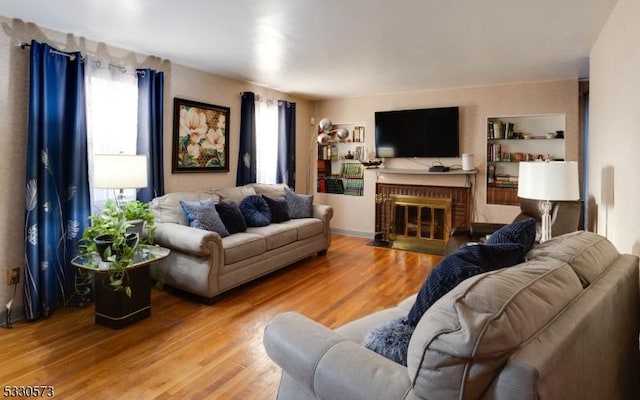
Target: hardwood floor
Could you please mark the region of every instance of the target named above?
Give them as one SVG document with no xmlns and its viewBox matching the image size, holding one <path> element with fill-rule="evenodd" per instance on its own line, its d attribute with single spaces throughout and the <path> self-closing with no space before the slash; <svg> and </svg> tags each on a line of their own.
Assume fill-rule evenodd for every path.
<svg viewBox="0 0 640 400">
<path fill-rule="evenodd" d="M 295 310 L 330 327 L 335 327 L 374 311 L 394 305 L 418 289 L 433 266 L 440 260 L 439 256 L 370 247 L 365 239 L 334 235 L 328 255 L 310 258 L 232 291 L 213 305 L 205 305 L 168 291 L 152 290 L 152 316 L 122 330 L 113 330 L 94 324 L 93 304 L 84 307 L 58 310 L 48 319 L 35 322 L 15 322 L 13 329 L 2 329 L 0 335 L 0 384 L 5 385 L 52 385 L 55 389 L 55 397 L 69 399 L 275 399 L 281 371 L 267 356 L 262 345 L 264 325 L 279 312 Z"/>
</svg>

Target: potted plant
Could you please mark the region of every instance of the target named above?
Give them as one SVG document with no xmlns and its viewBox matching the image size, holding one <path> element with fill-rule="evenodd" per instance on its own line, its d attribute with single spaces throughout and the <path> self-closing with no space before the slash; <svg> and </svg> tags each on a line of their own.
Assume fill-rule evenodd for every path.
<svg viewBox="0 0 640 400">
<path fill-rule="evenodd" d="M 89 254 L 94 253 L 98 254 L 103 262 L 109 262 L 107 287 L 115 291 L 123 291 L 131 298 L 131 290 L 127 268 L 133 261 L 136 247 L 139 241 L 138 233 L 131 231 L 132 225 L 125 214 L 125 210 L 112 201 L 107 201 L 104 210 L 99 214 L 90 216 L 91 225 L 83 231 L 82 242 L 80 249 L 80 254 Z"/>
<path fill-rule="evenodd" d="M 86 290 L 93 291 L 95 302 L 95 322 L 115 329 L 123 328 L 150 315 L 151 281 L 149 263 L 152 258 L 167 256 L 169 251 L 157 253 L 149 248 L 138 251 L 137 247 L 141 242 L 152 243 L 155 228 L 153 215 L 146 204 L 136 201 L 121 205 L 113 201 L 107 201 L 101 213 L 89 217 L 91 224 L 83 233 L 78 259 L 75 264 L 79 268 L 76 276 L 91 275 L 91 281 L 88 286 L 85 279 L 79 279 L 85 286 L 80 288 L 76 284 L 76 292 L 81 299 L 89 298 Z M 131 231 L 134 220 L 141 220 L 145 228 L 145 236 L 141 239 L 138 233 Z"/>
<path fill-rule="evenodd" d="M 155 231 L 155 218 L 147 203 L 146 203 L 137 200 L 125 203 L 123 207 L 124 215 L 127 221 L 134 226 L 134 229 L 139 235 L 141 242 L 147 244 L 152 244 L 154 239 Z"/>
<path fill-rule="evenodd" d="M 124 290 L 127 296 L 131 297 L 131 290 L 127 268 L 133 261 L 138 242 L 152 244 L 155 233 L 155 224 L 154 215 L 149 209 L 147 204 L 136 200 L 121 205 L 109 199 L 101 213 L 89 217 L 91 224 L 83 233 L 80 249 L 80 254 L 89 254 L 94 253 L 99 254 L 102 261 L 109 263 L 108 275 L 109 279 L 108 285 L 111 290 L 118 291 Z M 136 224 L 141 225 L 138 230 L 134 229 Z"/>
</svg>

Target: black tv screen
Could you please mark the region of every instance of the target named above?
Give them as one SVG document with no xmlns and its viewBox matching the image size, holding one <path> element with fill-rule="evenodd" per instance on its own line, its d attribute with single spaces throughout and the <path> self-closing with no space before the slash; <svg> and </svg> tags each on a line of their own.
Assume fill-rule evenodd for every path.
<svg viewBox="0 0 640 400">
<path fill-rule="evenodd" d="M 458 125 L 459 107 L 445 107 L 443 108 L 434 108 L 375 112 L 375 141 L 376 157 L 381 158 L 404 157 L 459 157 L 459 130 Z"/>
</svg>

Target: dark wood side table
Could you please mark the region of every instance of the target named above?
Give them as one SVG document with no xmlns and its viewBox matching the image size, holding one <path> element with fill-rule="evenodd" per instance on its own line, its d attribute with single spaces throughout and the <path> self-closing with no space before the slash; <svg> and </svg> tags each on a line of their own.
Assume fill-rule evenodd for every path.
<svg viewBox="0 0 640 400">
<path fill-rule="evenodd" d="M 169 256 L 170 250 L 159 246 L 140 245 L 136 256 L 132 264 L 128 268 L 129 282 L 131 289 L 131 297 L 128 297 L 124 291 L 114 291 L 107 287 L 109 262 L 100 261 L 98 256 L 85 255 L 76 257 L 72 260 L 72 265 L 94 272 L 95 314 L 95 323 L 114 329 L 121 329 L 150 316 L 151 312 L 151 306 L 150 263 Z"/>
</svg>

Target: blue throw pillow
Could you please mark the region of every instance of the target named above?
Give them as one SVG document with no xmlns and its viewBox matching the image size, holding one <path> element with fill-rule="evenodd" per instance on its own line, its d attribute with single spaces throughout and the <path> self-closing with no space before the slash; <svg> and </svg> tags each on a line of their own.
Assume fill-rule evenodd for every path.
<svg viewBox="0 0 640 400">
<path fill-rule="evenodd" d="M 407 355 L 409 342 L 415 328 L 408 323 L 407 317 L 400 317 L 392 320 L 380 327 L 374 329 L 366 335 L 363 341 L 363 346 L 383 356 L 404 366 L 407 366 Z"/>
<path fill-rule="evenodd" d="M 229 233 L 232 234 L 241 232 L 245 232 L 247 227 L 244 219 L 240 210 L 238 206 L 235 202 L 231 201 L 223 201 L 216 204 L 215 207 L 221 219 Z"/>
<path fill-rule="evenodd" d="M 415 302 L 410 311 L 408 317 L 409 324 L 415 327 L 429 307 L 456 286 L 469 277 L 490 271 L 514 265 L 521 262 L 526 252 L 521 244 L 513 243 L 506 243 L 502 244 L 479 244 L 462 247 L 441 260 L 433 269 L 419 291 Z"/>
<path fill-rule="evenodd" d="M 285 187 L 285 199 L 287 203 L 288 208 L 288 212 L 291 219 L 304 218 L 309 218 L 313 216 L 313 195 L 303 195 L 297 194 L 287 187 Z"/>
<path fill-rule="evenodd" d="M 257 227 L 266 226 L 271 223 L 271 212 L 266 202 L 261 195 L 250 195 L 241 201 L 239 207 L 242 214 L 248 227 Z"/>
<path fill-rule="evenodd" d="M 531 249 L 535 240 L 536 232 L 536 221 L 533 217 L 525 220 L 509 224 L 501 228 L 492 234 L 490 236 L 484 243 L 487 244 L 512 243 L 520 243 L 525 249 L 525 253 Z"/>
<path fill-rule="evenodd" d="M 286 200 L 283 198 L 274 198 L 267 196 L 263 195 L 263 198 L 266 202 L 270 210 L 271 214 L 271 223 L 279 223 L 284 222 L 290 220 L 289 212 Z"/>
<path fill-rule="evenodd" d="M 222 237 L 229 236 L 229 233 L 217 212 L 214 204 L 211 198 L 199 201 L 179 201 L 181 207 L 190 226 L 192 227 L 206 230 L 216 232 Z"/>
</svg>

